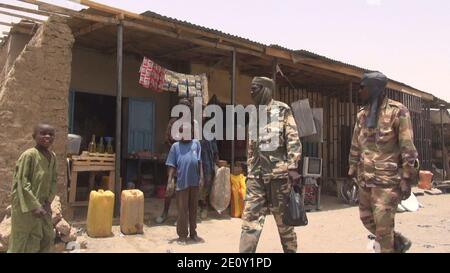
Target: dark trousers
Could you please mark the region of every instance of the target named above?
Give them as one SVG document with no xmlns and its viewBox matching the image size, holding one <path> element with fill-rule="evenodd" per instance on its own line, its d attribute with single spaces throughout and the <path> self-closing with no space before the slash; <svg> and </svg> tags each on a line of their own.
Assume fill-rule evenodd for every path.
<svg viewBox="0 0 450 273">
<path fill-rule="evenodd" d="M 176 196 L 178 213 L 177 228 L 177 233 L 179 237 L 184 239 L 188 237 L 188 235 L 193 236 L 197 235 L 196 231 L 197 223 L 196 225 L 197 217 L 197 212 L 199 192 L 199 187 L 189 187 L 186 189 L 181 191 L 177 191 Z M 189 226 L 189 231 L 187 230 Z"/>
</svg>

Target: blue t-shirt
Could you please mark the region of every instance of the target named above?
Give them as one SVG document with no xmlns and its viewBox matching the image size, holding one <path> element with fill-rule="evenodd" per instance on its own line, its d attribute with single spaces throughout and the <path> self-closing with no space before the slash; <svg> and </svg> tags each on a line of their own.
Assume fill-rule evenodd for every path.
<svg viewBox="0 0 450 273">
<path fill-rule="evenodd" d="M 176 168 L 177 172 L 177 177 L 176 190 L 179 191 L 183 190 L 189 187 L 194 187 L 199 186 L 200 173 L 199 172 L 199 163 L 201 160 L 201 146 L 198 140 L 195 139 L 191 141 L 186 143 L 181 142 L 177 142 L 172 145 L 167 158 L 166 163 L 167 166 L 171 166 Z"/>
</svg>

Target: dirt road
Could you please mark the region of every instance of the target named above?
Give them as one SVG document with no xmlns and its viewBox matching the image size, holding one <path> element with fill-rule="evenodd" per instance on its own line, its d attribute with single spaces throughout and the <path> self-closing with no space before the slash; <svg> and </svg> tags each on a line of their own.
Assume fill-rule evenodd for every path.
<svg viewBox="0 0 450 273">
<path fill-rule="evenodd" d="M 203 244 L 193 244 L 185 246 L 180 246 L 173 242 L 176 237 L 176 229 L 174 225 L 176 213 L 175 203 L 171 209 L 170 217 L 165 225 L 156 225 L 154 220 L 161 210 L 162 206 L 162 200 L 152 199 L 146 202 L 146 226 L 144 235 L 128 236 L 121 235 L 119 226 L 113 226 L 114 237 L 99 239 L 90 238 L 84 235 L 88 241 L 88 252 L 144 252 L 159 253 L 163 252 L 184 253 L 209 253 L 213 252 L 226 253 L 234 253 L 238 251 L 241 226 L 241 220 L 211 213 L 211 218 L 198 224 L 198 234 L 207 241 Z M 299 253 L 367 253 L 368 233 L 360 222 L 357 207 L 349 207 L 339 202 L 336 198 L 324 196 L 322 202 L 322 211 L 308 213 L 310 224 L 306 227 L 296 228 L 299 241 Z M 418 196 L 419 201 L 425 206 L 417 212 L 412 212 L 397 214 L 396 229 L 404 234 L 414 242 L 410 252 L 450 252 L 450 194 L 435 196 Z M 272 216 L 267 216 L 264 228 L 257 251 L 261 253 L 277 253 L 282 251 L 275 222 Z"/>
</svg>

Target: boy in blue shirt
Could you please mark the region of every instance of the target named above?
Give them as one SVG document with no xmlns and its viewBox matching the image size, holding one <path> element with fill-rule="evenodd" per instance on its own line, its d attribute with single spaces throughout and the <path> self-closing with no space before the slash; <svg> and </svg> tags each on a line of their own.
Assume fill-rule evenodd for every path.
<svg viewBox="0 0 450 273">
<path fill-rule="evenodd" d="M 204 242 L 204 240 L 198 236 L 196 230 L 197 212 L 199 193 L 199 188 L 203 186 L 204 182 L 201 158 L 201 146 L 199 141 L 192 138 L 193 132 L 191 124 L 186 123 L 181 126 L 180 130 L 181 136 L 177 137 L 182 139 L 172 145 L 167 158 L 166 163 L 168 167 L 168 187 L 170 191 L 176 190 L 176 200 L 178 212 L 177 228 L 178 242 L 183 245 L 187 243 L 188 237 L 195 242 Z M 177 177 L 177 181 L 175 186 L 173 180 L 176 171 Z M 191 132 L 190 136 L 186 136 L 183 132 L 187 132 Z"/>
</svg>

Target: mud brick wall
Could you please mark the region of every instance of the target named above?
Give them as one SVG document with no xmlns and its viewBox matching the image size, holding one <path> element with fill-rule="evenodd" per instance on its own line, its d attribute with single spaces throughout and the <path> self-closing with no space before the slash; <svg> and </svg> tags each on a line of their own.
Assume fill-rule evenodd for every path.
<svg viewBox="0 0 450 273">
<path fill-rule="evenodd" d="M 23 151 L 35 145 L 31 135 L 33 127 L 40 122 L 47 122 L 56 127 L 56 139 L 52 149 L 57 153 L 58 165 L 58 178 L 57 193 L 61 196 L 61 200 L 66 200 L 67 183 L 66 172 L 66 141 L 68 130 L 68 95 L 71 76 L 72 48 L 74 40 L 71 30 L 61 17 L 50 17 L 39 29 L 17 58 L 9 70 L 5 79 L 0 87 L 0 220 L 4 209 L 10 202 L 10 196 L 12 179 L 15 162 Z"/>
</svg>

